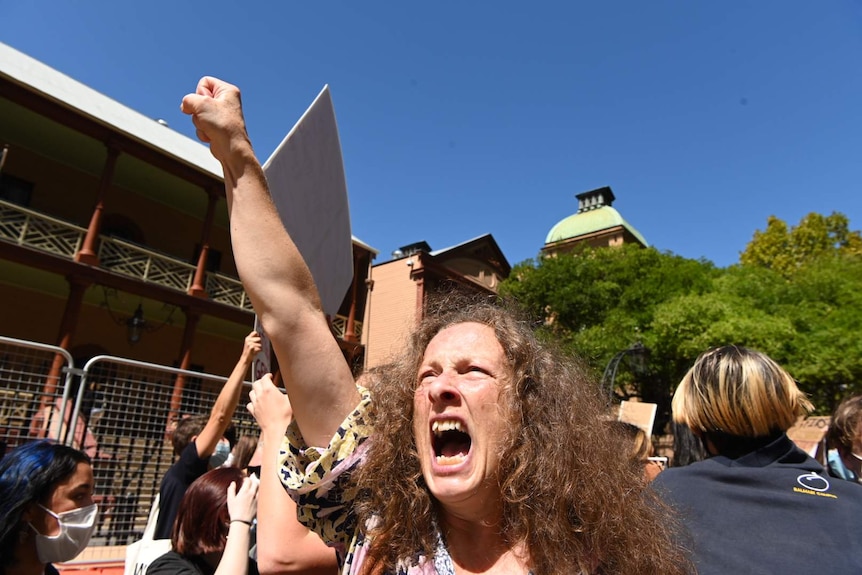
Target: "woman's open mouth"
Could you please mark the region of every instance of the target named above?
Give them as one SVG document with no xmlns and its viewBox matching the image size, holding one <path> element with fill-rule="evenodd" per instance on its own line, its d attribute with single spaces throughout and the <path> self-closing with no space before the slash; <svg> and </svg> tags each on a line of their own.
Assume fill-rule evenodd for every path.
<svg viewBox="0 0 862 575">
<path fill-rule="evenodd" d="M 432 423 L 432 441 L 436 462 L 440 465 L 455 465 L 463 462 L 469 453 L 472 442 L 470 435 L 463 430 L 462 422 L 456 420 L 437 420 Z"/>
</svg>

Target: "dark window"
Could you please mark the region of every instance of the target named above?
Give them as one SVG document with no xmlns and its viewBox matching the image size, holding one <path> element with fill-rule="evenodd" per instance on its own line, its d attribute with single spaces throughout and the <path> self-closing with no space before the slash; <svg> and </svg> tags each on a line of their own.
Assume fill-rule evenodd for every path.
<svg viewBox="0 0 862 575">
<path fill-rule="evenodd" d="M 144 234 L 137 224 L 130 217 L 116 213 L 106 214 L 102 222 L 100 232 L 103 235 L 145 246 L 146 242 Z"/>
<path fill-rule="evenodd" d="M 3 173 L 0 176 L 0 199 L 25 207 L 30 205 L 34 184 L 18 177 Z"/>
</svg>

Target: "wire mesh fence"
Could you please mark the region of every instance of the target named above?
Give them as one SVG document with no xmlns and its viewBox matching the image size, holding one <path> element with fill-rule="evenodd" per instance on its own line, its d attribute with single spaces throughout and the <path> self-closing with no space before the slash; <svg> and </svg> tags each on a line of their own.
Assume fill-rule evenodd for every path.
<svg viewBox="0 0 862 575">
<path fill-rule="evenodd" d="M 169 433 L 181 418 L 194 415 L 208 415 L 226 378 L 219 376 L 109 356 L 95 356 L 81 370 L 74 367 L 71 356 L 60 348 L 0 336 L 0 454 L 33 439 L 48 437 L 80 449 L 89 455 L 93 463 L 96 502 L 99 506 L 98 524 L 89 546 L 116 546 L 129 544 L 140 537 L 162 477 L 174 459 Z M 258 434 L 256 423 L 245 409 L 250 385 L 246 382 L 233 421 L 237 436 Z"/>
<path fill-rule="evenodd" d="M 71 382 L 74 375 L 73 359 L 63 348 L 3 337 L 0 340 L 0 453 L 4 453 L 34 437 L 50 437 L 58 439 L 67 433 L 73 399 Z"/>
</svg>

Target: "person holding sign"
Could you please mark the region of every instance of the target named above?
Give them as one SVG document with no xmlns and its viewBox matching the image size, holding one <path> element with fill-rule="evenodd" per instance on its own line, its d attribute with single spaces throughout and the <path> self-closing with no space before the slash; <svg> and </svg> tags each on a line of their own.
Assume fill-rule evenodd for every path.
<svg viewBox="0 0 862 575">
<path fill-rule="evenodd" d="M 155 531 L 155 540 L 170 539 L 179 505 L 189 485 L 209 469 L 218 467 L 225 463 L 230 453 L 229 440 L 224 437 L 232 423 L 232 418 L 240 398 L 245 377 L 254 358 L 261 348 L 261 337 L 253 330 L 245 338 L 239 360 L 217 396 L 208 416 L 192 417 L 180 421 L 170 436 L 176 459 L 161 480 L 159 494 L 160 498 L 159 509 Z"/>
<path fill-rule="evenodd" d="M 603 406 L 594 384 L 576 363 L 538 343 L 528 322 L 489 301 L 453 302 L 429 313 L 407 343 L 403 358 L 367 377 L 367 389 L 357 387 L 329 327 L 309 269 L 278 216 L 245 128 L 238 88 L 208 76 L 182 102 L 183 111 L 191 115 L 199 137 L 223 166 L 237 269 L 276 354 L 294 415 L 282 448 L 280 478 L 298 502 L 300 519 L 337 550 L 343 573 L 431 574 L 464 573 L 532 573 L 547 575 L 582 573 L 686 573 L 689 567 L 683 551 L 671 542 L 672 521 L 623 455 L 622 441 L 600 424 Z M 250 398 L 254 412 L 270 406 L 271 385 L 266 378 L 255 382 Z"/>
<path fill-rule="evenodd" d="M 693 542 L 696 566 L 700 575 L 739 573 L 806 574 L 816 572 L 847 575 L 862 573 L 862 490 L 856 485 L 829 477 L 822 466 L 793 443 L 785 433 L 812 406 L 791 376 L 766 354 L 731 344 L 702 353 L 677 387 L 672 402 L 674 421 L 688 425 L 704 444 L 709 458 L 684 467 L 670 468 L 658 475 L 652 485 L 678 510 Z"/>
</svg>

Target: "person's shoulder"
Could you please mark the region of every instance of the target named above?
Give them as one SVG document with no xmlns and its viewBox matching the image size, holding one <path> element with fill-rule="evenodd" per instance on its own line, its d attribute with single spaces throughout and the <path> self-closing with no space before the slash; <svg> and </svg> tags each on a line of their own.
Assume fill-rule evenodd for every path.
<svg viewBox="0 0 862 575">
<path fill-rule="evenodd" d="M 202 575 L 202 573 L 193 562 L 190 561 L 175 551 L 169 551 L 153 560 L 146 572 L 147 575 Z"/>
<path fill-rule="evenodd" d="M 687 481 L 694 477 L 708 473 L 706 461 L 700 461 L 685 466 L 668 468 L 659 473 L 653 481 L 656 484 L 673 484 L 679 481 Z"/>
<path fill-rule="evenodd" d="M 52 564 L 48 563 L 45 567 L 44 571 L 44 575 L 59 575 L 59 572 Z"/>
<path fill-rule="evenodd" d="M 693 497 L 697 500 L 704 489 L 708 489 L 716 480 L 721 471 L 708 463 L 708 459 L 681 467 L 675 467 L 666 469 L 660 473 L 650 482 L 650 486 L 663 498 L 667 500 L 687 500 Z"/>
<path fill-rule="evenodd" d="M 180 456 L 180 461 L 189 462 L 208 461 L 208 458 L 202 458 L 198 455 L 197 446 L 195 441 L 190 441 L 188 445 L 184 448 Z"/>
<path fill-rule="evenodd" d="M 822 475 L 827 482 L 831 491 L 846 498 L 846 500 L 858 506 L 862 510 L 862 484 L 853 481 L 849 481 L 838 477 L 831 476 L 824 472 Z"/>
<path fill-rule="evenodd" d="M 203 458 L 199 457 L 196 445 L 192 440 L 184 449 L 180 456 L 179 460 L 174 464 L 175 472 L 183 476 L 189 483 L 207 471 L 209 457 Z"/>
</svg>

